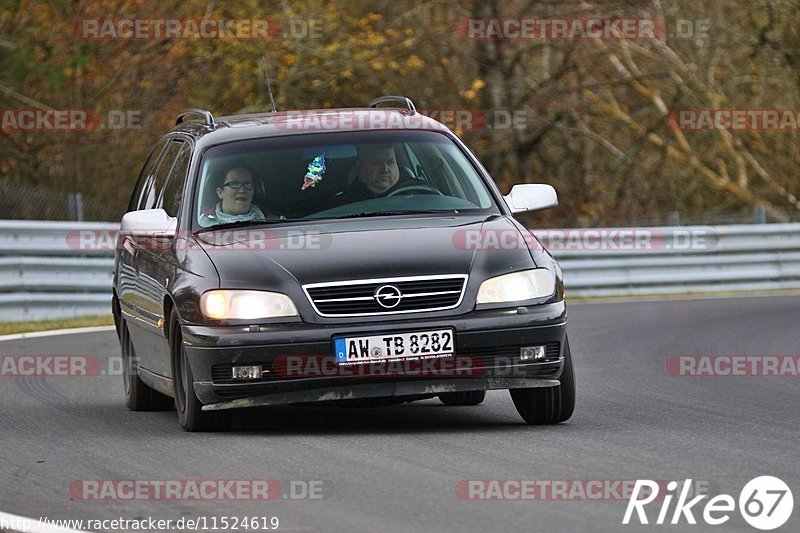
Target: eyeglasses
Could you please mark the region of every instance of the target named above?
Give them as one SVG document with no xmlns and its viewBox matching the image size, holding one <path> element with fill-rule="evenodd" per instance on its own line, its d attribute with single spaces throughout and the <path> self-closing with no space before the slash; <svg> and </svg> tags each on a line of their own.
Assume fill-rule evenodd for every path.
<svg viewBox="0 0 800 533">
<path fill-rule="evenodd" d="M 244 183 L 237 181 L 234 181 L 223 184 L 223 187 L 229 187 L 234 190 L 238 190 L 244 186 L 245 190 L 254 190 L 254 185 L 252 182 Z"/>
</svg>

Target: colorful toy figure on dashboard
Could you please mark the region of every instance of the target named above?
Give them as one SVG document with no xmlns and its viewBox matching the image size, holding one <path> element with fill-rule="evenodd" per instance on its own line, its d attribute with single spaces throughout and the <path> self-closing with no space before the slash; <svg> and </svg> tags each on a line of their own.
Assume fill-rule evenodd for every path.
<svg viewBox="0 0 800 533">
<path fill-rule="evenodd" d="M 305 190 L 310 187 L 315 187 L 318 182 L 322 181 L 326 168 L 325 163 L 324 152 L 314 158 L 308 166 L 308 170 L 304 178 L 304 183 L 301 190 Z"/>
</svg>

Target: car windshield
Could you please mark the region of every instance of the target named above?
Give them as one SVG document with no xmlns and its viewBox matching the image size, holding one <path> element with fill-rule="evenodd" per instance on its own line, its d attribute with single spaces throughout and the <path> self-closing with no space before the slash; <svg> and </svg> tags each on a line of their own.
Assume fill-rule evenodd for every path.
<svg viewBox="0 0 800 533">
<path fill-rule="evenodd" d="M 195 227 L 208 228 L 221 225 L 257 223 L 279 223 L 283 221 L 370 217 L 425 213 L 500 212 L 477 171 L 456 144 L 446 134 L 430 131 L 372 131 L 286 136 L 237 141 L 211 147 L 203 155 L 195 198 Z"/>
</svg>

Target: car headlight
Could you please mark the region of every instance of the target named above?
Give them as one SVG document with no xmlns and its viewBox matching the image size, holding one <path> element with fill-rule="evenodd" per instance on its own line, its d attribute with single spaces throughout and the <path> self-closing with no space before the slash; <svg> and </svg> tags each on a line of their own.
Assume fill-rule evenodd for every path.
<svg viewBox="0 0 800 533">
<path fill-rule="evenodd" d="M 550 296 L 555 293 L 555 276 L 549 269 L 539 268 L 503 275 L 488 279 L 481 284 L 477 297 L 477 304 L 486 304 L 521 301 L 530 300 Z"/>
<path fill-rule="evenodd" d="M 218 319 L 255 319 L 297 316 L 298 312 L 292 300 L 287 295 L 273 292 L 246 290 L 211 290 L 201 295 L 200 302 L 201 311 L 207 318 Z"/>
</svg>

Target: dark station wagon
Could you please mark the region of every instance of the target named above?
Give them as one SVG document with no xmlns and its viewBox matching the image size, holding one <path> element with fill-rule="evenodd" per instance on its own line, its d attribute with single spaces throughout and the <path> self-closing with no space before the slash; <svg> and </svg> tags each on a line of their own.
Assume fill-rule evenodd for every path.
<svg viewBox="0 0 800 533">
<path fill-rule="evenodd" d="M 333 402 L 338 405 L 383 405 L 438 397 L 446 405 L 478 405 L 488 390 L 508 389 L 519 413 L 528 424 L 553 424 L 569 419 L 574 409 L 575 385 L 566 328 L 567 316 L 560 266 L 513 214 L 557 206 L 556 190 L 544 184 L 518 184 L 504 197 L 481 164 L 460 139 L 444 125 L 417 112 L 409 98 L 383 96 L 365 108 L 279 112 L 214 118 L 207 110 L 190 110 L 178 116 L 175 127 L 156 144 L 142 169 L 120 229 L 113 285 L 113 311 L 124 363 L 125 394 L 130 410 L 177 409 L 181 427 L 189 431 L 226 429 L 233 410 L 267 405 Z"/>
</svg>

